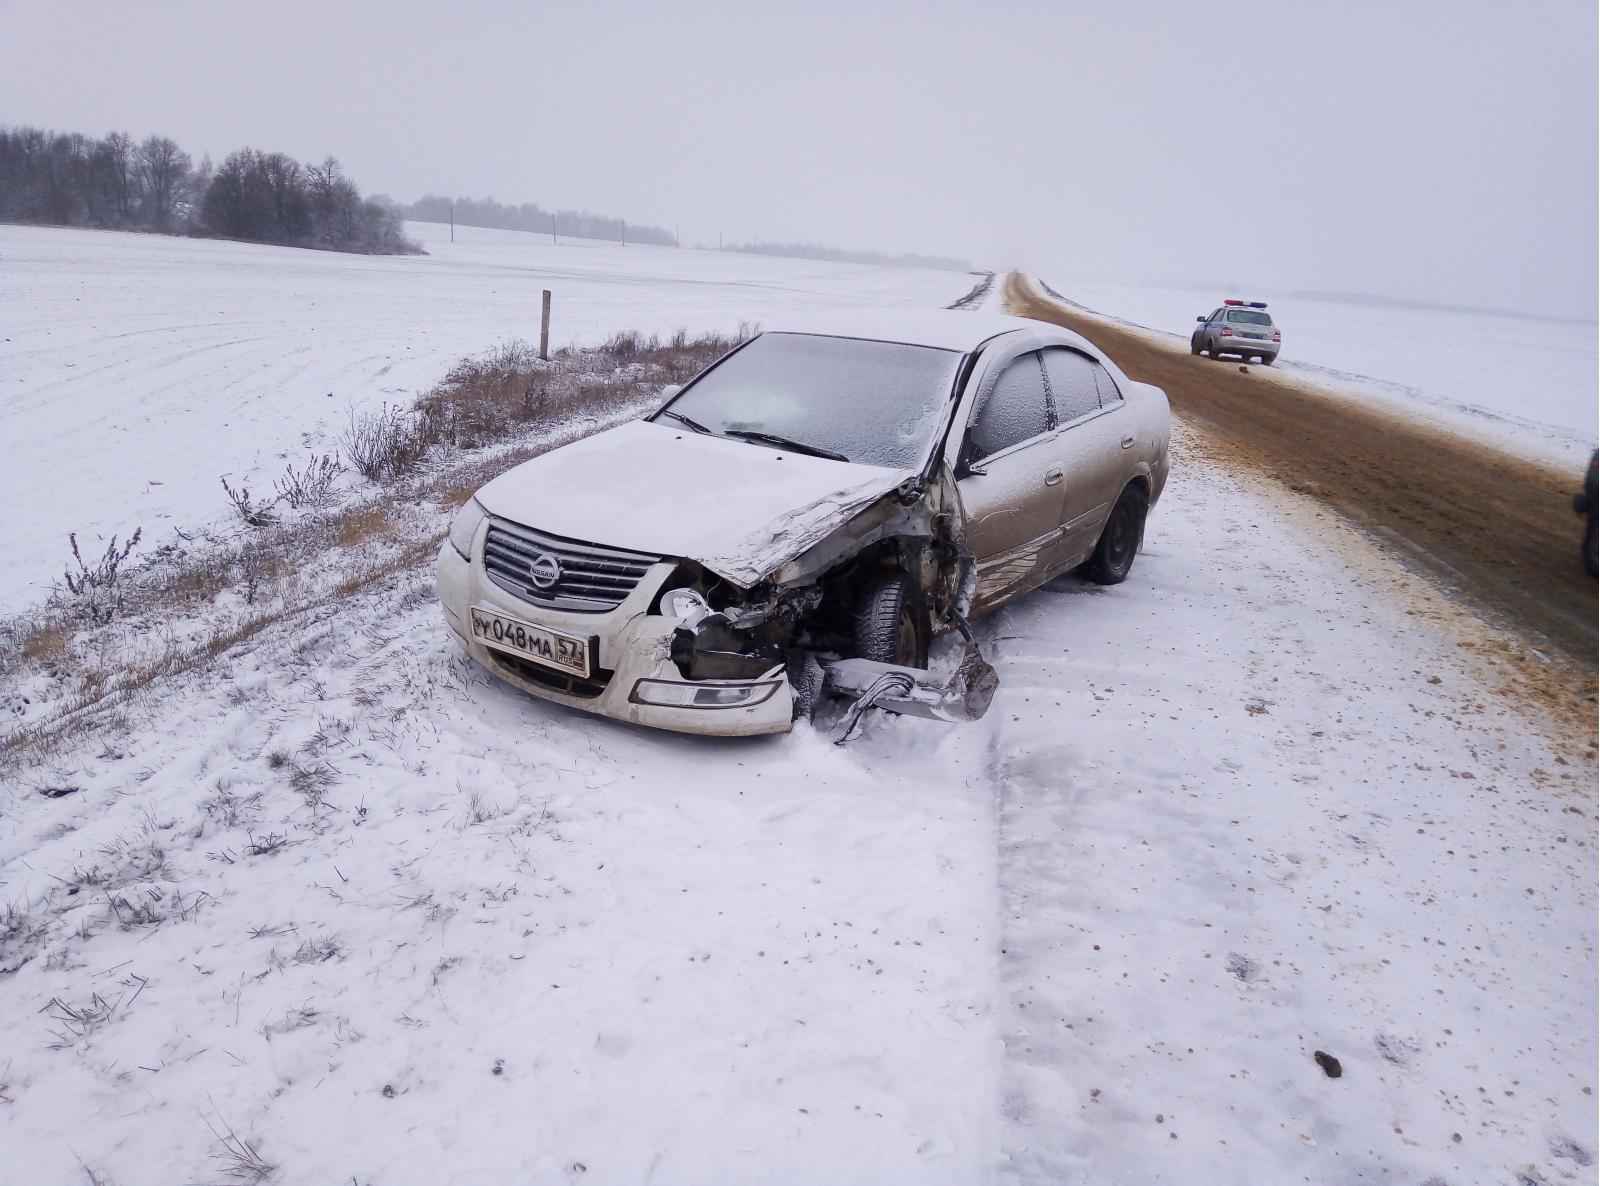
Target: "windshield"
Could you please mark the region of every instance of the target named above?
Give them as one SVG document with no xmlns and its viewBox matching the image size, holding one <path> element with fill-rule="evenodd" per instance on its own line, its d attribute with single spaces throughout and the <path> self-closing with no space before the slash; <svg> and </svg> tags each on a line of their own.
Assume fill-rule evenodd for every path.
<svg viewBox="0 0 1600 1186">
<path fill-rule="evenodd" d="M 895 343 L 813 335 L 771 332 L 762 334 L 687 388 L 656 419 L 688 421 L 716 435 L 761 434 L 854 462 L 897 469 L 911 469 L 921 465 L 952 387 L 961 355 L 954 351 Z"/>
<path fill-rule="evenodd" d="M 1230 323 L 1263 326 L 1271 326 L 1272 322 L 1270 317 L 1266 312 L 1254 310 L 1236 310 L 1228 311 L 1227 319 Z"/>
</svg>

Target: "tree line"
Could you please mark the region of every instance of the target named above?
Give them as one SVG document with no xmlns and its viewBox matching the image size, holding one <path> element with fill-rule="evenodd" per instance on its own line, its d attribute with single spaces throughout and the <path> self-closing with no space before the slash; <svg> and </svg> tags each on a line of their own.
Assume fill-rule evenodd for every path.
<svg viewBox="0 0 1600 1186">
<path fill-rule="evenodd" d="M 416 253 L 422 249 L 404 235 L 401 213 L 383 203 L 366 199 L 332 156 L 317 164 L 303 164 L 286 155 L 246 148 L 230 154 L 218 168 L 205 156 L 198 165 L 172 139 L 153 135 L 140 142 L 118 131 L 101 138 L 22 127 L 0 129 L 0 221 L 173 233 L 374 254 Z"/>
<path fill-rule="evenodd" d="M 968 272 L 973 266 L 967 261 L 959 258 L 924 255 L 915 253 L 889 254 L 871 251 L 843 249 L 804 243 L 780 243 L 760 241 L 743 244 L 728 245 L 724 250 L 774 256 L 882 266 L 916 267 Z"/>
<path fill-rule="evenodd" d="M 676 246 L 675 236 L 664 228 L 627 223 L 624 219 L 572 210 L 548 211 L 536 204 L 506 205 L 490 199 L 452 198 L 429 193 L 411 204 L 398 207 L 403 217 L 413 220 L 444 223 L 452 220 L 459 225 L 533 232 L 607 241 Z"/>
</svg>

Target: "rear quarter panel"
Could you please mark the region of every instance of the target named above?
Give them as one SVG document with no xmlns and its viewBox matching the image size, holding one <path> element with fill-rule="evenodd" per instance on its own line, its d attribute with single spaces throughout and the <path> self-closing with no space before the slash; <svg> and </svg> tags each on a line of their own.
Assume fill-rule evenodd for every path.
<svg viewBox="0 0 1600 1186">
<path fill-rule="evenodd" d="M 1145 477 L 1149 484 L 1149 502 L 1152 507 L 1159 500 L 1170 472 L 1171 415 L 1169 402 L 1164 391 L 1153 385 L 1126 380 L 1121 384 L 1131 416 L 1128 422 L 1136 439 L 1131 449 L 1134 475 Z"/>
</svg>

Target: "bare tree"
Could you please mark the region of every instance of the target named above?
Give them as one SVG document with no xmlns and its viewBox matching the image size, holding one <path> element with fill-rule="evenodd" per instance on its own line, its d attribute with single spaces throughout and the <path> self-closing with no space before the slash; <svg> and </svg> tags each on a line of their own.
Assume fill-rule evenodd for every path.
<svg viewBox="0 0 1600 1186">
<path fill-rule="evenodd" d="M 191 171 L 191 160 L 174 141 L 164 137 L 151 136 L 140 145 L 137 154 L 137 171 L 141 189 L 142 207 L 146 223 L 157 230 L 169 228 L 178 202 L 185 196 Z"/>
</svg>

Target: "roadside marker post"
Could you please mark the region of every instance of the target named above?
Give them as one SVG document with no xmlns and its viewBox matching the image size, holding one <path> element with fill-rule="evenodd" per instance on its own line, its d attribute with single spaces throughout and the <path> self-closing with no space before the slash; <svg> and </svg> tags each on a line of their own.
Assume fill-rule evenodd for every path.
<svg viewBox="0 0 1600 1186">
<path fill-rule="evenodd" d="M 539 356 L 542 361 L 548 361 L 548 343 L 551 308 L 551 290 L 542 290 L 542 308 L 541 315 Z"/>
</svg>

